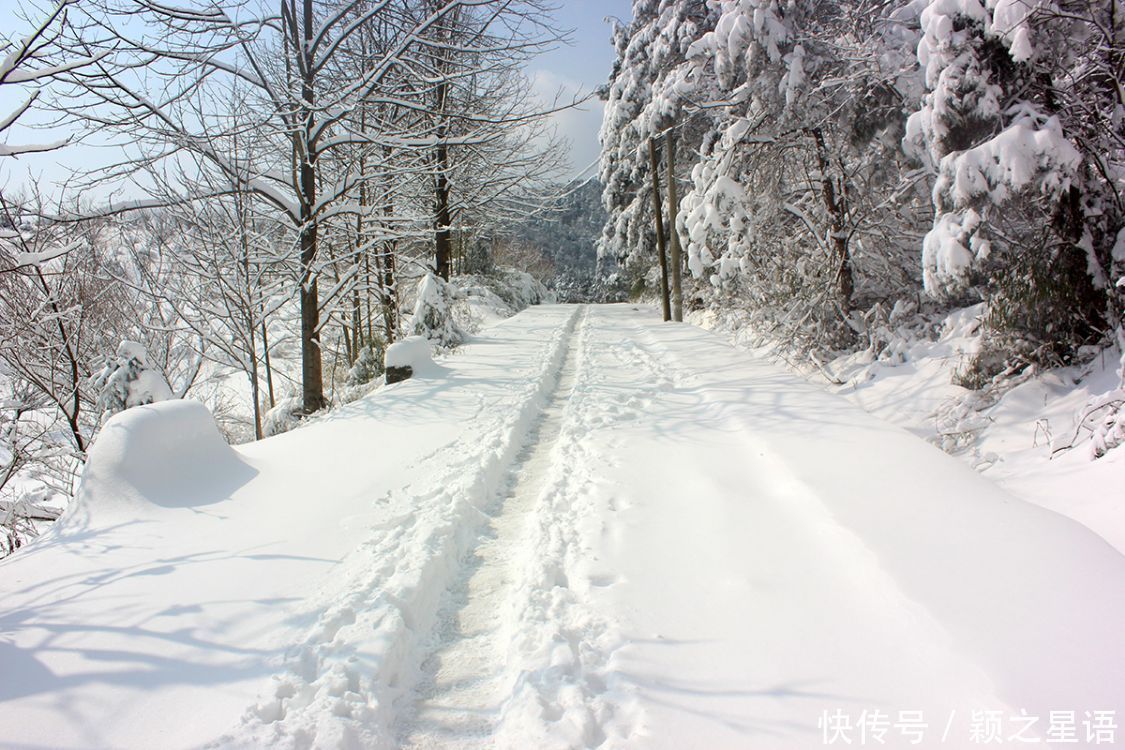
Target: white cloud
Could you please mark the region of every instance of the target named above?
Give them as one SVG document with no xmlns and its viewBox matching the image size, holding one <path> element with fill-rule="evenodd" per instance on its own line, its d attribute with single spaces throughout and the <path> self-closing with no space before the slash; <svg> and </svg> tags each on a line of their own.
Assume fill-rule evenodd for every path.
<svg viewBox="0 0 1125 750">
<path fill-rule="evenodd" d="M 577 174 L 597 160 L 600 152 L 598 137 L 603 111 L 603 103 L 594 96 L 577 107 L 565 109 L 553 115 L 551 121 L 557 129 L 559 134 L 570 142 L 571 173 Z M 552 71 L 539 69 L 529 72 L 533 92 L 544 105 L 550 105 L 555 102 L 564 103 L 591 93 L 591 88 Z"/>
</svg>

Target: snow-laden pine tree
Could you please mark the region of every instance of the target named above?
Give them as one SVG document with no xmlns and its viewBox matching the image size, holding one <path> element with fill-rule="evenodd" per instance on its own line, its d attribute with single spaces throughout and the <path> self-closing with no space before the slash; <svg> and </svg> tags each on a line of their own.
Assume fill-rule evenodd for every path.
<svg viewBox="0 0 1125 750">
<path fill-rule="evenodd" d="M 362 385 L 370 382 L 383 373 L 383 357 L 385 348 L 381 339 L 375 338 L 371 346 L 366 346 L 360 350 L 353 365 L 348 372 L 347 381 L 348 385 Z"/>
<path fill-rule="evenodd" d="M 989 341 L 970 374 L 977 384 L 1014 365 L 1067 361 L 1077 346 L 1102 338 L 1108 325 L 1119 325 L 1121 294 L 1114 285 L 1125 259 L 1114 255 L 1122 229 L 1123 147 L 1121 83 L 1123 15 L 1115 0 L 931 0 L 922 12 L 918 59 L 924 69 L 927 92 L 907 131 L 906 147 L 931 165 L 937 178 L 933 191 L 934 223 L 924 242 L 924 279 L 929 293 L 956 298 L 968 290 L 987 301 L 986 332 Z"/>
<path fill-rule="evenodd" d="M 642 285 L 645 274 L 655 263 L 655 233 L 648 140 L 661 137 L 666 128 L 676 128 L 677 137 L 693 148 L 709 127 L 710 118 L 694 104 L 712 97 L 715 91 L 705 75 L 702 80 L 693 77 L 698 71 L 685 63 L 692 44 L 712 27 L 715 14 L 712 4 L 697 0 L 638 0 L 634 5 L 632 22 L 614 27 L 614 41 L 618 56 L 606 92 L 606 105 L 600 137 L 602 148 L 600 168 L 604 204 L 609 216 L 598 247 L 603 267 L 624 263 L 634 285 Z M 666 191 L 665 170 L 661 169 L 662 191 Z"/>
<path fill-rule="evenodd" d="M 424 337 L 440 348 L 450 348 L 463 342 L 465 335 L 453 318 L 452 306 L 457 292 L 456 288 L 435 274 L 429 273 L 419 282 L 411 326 L 412 335 Z"/>
<path fill-rule="evenodd" d="M 108 417 L 131 407 L 172 399 L 173 395 L 162 373 L 150 365 L 144 345 L 137 342 L 125 340 L 120 343 L 114 356 L 108 357 L 101 370 L 92 377 L 91 385 L 98 394 L 97 406 Z"/>
<path fill-rule="evenodd" d="M 853 0 L 837 3 L 721 0 L 716 27 L 693 44 L 688 56 L 695 71 L 687 79 L 715 78 L 720 90 L 711 134 L 699 145 L 701 156 L 692 173 L 693 185 L 684 202 L 689 235 L 688 262 L 693 274 L 710 280 L 714 304 L 742 306 L 767 329 L 783 328 L 785 338 L 803 347 L 847 344 L 864 324 L 853 312 L 867 310 L 873 303 L 911 293 L 918 255 L 910 234 L 920 221 L 920 174 L 914 174 L 899 148 L 911 95 L 918 93 L 913 74 L 913 21 L 911 8 L 880 0 Z"/>
</svg>

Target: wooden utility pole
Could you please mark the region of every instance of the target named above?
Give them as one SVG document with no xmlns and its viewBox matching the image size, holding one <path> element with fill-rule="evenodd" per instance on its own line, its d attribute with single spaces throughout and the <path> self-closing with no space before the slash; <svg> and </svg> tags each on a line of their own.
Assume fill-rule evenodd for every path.
<svg viewBox="0 0 1125 750">
<path fill-rule="evenodd" d="M 675 143 L 673 131 L 670 127 L 665 133 L 666 147 L 667 175 L 669 202 L 669 221 L 671 276 L 671 303 L 672 321 L 682 322 L 683 316 L 681 246 L 677 228 L 678 210 L 678 201 L 675 178 Z"/>
<path fill-rule="evenodd" d="M 663 226 L 662 210 L 659 180 L 659 168 L 654 137 L 650 137 L 648 143 L 652 184 L 652 190 L 659 261 L 661 272 L 661 296 L 663 320 L 667 321 L 671 320 L 668 274 L 668 266 L 666 254 L 665 238 Z"/>
</svg>

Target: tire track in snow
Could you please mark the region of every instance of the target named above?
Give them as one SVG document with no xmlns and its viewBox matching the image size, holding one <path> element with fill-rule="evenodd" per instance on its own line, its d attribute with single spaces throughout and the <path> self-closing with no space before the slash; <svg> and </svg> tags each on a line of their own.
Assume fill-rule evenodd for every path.
<svg viewBox="0 0 1125 750">
<path fill-rule="evenodd" d="M 538 497 L 528 533 L 528 557 L 522 566 L 517 595 L 510 600 L 508 667 L 512 687 L 490 747 L 497 748 L 555 750 L 628 746 L 636 735 L 640 714 L 633 685 L 623 679 L 616 659 L 626 640 L 619 623 L 608 614 L 603 593 L 624 581 L 598 559 L 607 517 L 616 511 L 614 496 L 597 478 L 599 465 L 614 463 L 614 441 L 604 453 L 590 448 L 588 434 L 613 422 L 638 414 L 637 396 L 605 389 L 606 374 L 597 367 L 590 335 L 596 313 L 587 308 L 577 335 L 575 384 L 565 408 L 551 479 Z"/>
<path fill-rule="evenodd" d="M 407 748 L 461 747 L 496 747 L 496 731 L 510 700 L 519 675 L 513 673 L 509 659 L 512 631 L 518 629 L 519 606 L 513 600 L 527 592 L 517 585 L 530 557 L 536 555 L 534 529 L 540 500 L 558 474 L 564 415 L 576 383 L 579 334 L 570 333 L 553 391 L 509 473 L 508 491 L 488 521 L 488 527 L 459 586 L 449 594 L 431 650 L 422 665 L 423 676 L 416 687 L 413 706 L 404 710 L 400 718 L 400 744 Z M 566 576 L 558 569 L 555 584 L 563 584 Z"/>
</svg>

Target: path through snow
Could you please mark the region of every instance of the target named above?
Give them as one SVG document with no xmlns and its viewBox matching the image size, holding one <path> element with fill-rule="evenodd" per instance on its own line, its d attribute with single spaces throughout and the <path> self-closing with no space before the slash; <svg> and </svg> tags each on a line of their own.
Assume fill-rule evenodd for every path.
<svg viewBox="0 0 1125 750">
<path fill-rule="evenodd" d="M 505 604 L 512 598 L 521 563 L 527 555 L 527 532 L 537 499 L 548 480 L 562 426 L 563 410 L 573 390 L 576 370 L 575 333 L 569 331 L 562 360 L 552 391 L 507 477 L 504 496 L 464 568 L 463 577 L 449 590 L 434 641 L 424 662 L 415 705 L 405 709 L 400 719 L 402 748 L 446 747 L 455 744 L 458 748 L 489 747 L 500 711 L 512 688 L 506 668 Z"/>
</svg>

